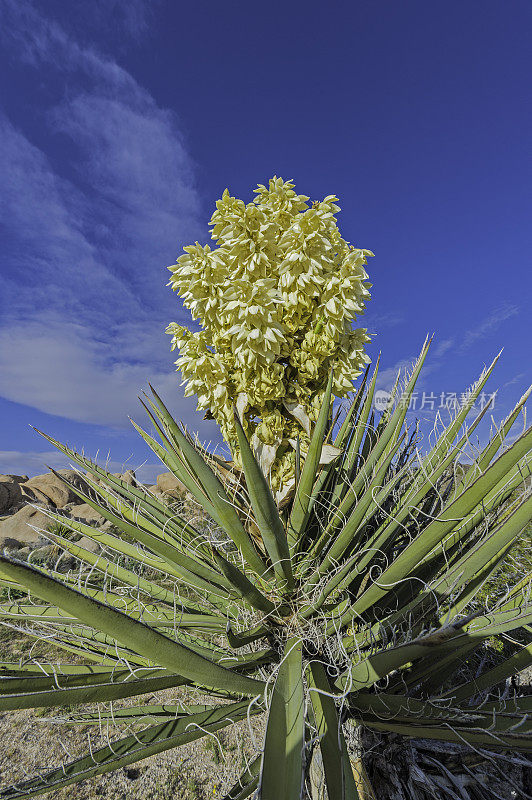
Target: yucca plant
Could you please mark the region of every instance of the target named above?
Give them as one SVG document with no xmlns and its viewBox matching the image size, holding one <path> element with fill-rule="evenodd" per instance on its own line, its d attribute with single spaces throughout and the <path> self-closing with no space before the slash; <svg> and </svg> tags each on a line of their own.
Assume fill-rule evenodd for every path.
<svg viewBox="0 0 532 800">
<path fill-rule="evenodd" d="M 365 377 L 340 427 L 332 424 L 331 376 L 305 459 L 297 452 L 295 497 L 280 509 L 236 415 L 241 472 L 209 453 L 176 423 L 155 391 L 145 406 L 159 441 L 135 425 L 159 459 L 179 478 L 213 522 L 213 529 L 201 532 L 141 487 L 132 487 L 80 454 L 46 437 L 84 471 L 90 490 L 74 492 L 114 524 L 124 537 L 71 521 L 70 529 L 99 542 L 103 551 L 97 556 L 58 534 L 51 537 L 60 548 L 79 559 L 86 569 L 64 574 L 0 556 L 1 586 L 30 596 L 1 604 L 2 620 L 38 636 L 45 624 L 59 647 L 77 656 L 78 664 L 1 663 L 0 671 L 0 710 L 103 704 L 180 686 L 186 701 L 172 705 L 106 706 L 62 713 L 67 722 L 127 725 L 127 735 L 86 756 L 0 790 L 4 800 L 33 796 L 127 765 L 263 713 L 267 724 L 263 746 L 226 796 L 228 800 L 256 795 L 263 800 L 293 800 L 326 795 L 331 800 L 373 797 L 361 761 L 348 748 L 353 731 L 368 730 L 461 744 L 497 753 L 532 750 L 532 697 L 488 693 L 532 662 L 530 575 L 522 575 L 489 610 L 476 603 L 477 594 L 505 559 L 531 520 L 532 500 L 527 484 L 532 437 L 530 428 L 508 445 L 508 435 L 526 400 L 528 392 L 467 467 L 458 460 L 487 408 L 466 427 L 466 420 L 496 363 L 485 370 L 449 423 L 423 455 L 418 453 L 416 433 L 405 425 L 408 403 L 428 350 L 427 342 L 403 390 L 376 421 L 373 409 L 378 363 L 371 378 Z M 514 649 L 491 664 L 476 657 L 488 641 L 515 633 Z M 332 443 L 339 453 L 336 459 L 319 467 L 323 444 Z M 489 797 L 489 788 L 477 787 L 476 797 Z M 438 796 L 433 793 L 409 794 L 417 799 Z M 198 705 L 198 691 L 212 700 Z"/>
</svg>

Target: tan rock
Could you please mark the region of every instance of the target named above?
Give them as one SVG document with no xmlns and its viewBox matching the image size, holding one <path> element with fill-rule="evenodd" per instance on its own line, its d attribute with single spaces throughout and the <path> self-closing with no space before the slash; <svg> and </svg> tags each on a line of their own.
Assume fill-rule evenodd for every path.
<svg viewBox="0 0 532 800">
<path fill-rule="evenodd" d="M 79 540 L 75 542 L 75 545 L 96 554 L 100 551 L 100 545 L 94 540 L 86 536 L 82 536 Z"/>
<path fill-rule="evenodd" d="M 183 483 L 170 472 L 166 472 L 157 476 L 157 489 L 163 494 L 178 499 L 182 499 L 187 492 L 187 490 Z"/>
<path fill-rule="evenodd" d="M 2 474 L 0 474 L 0 483 L 6 483 L 4 482 L 15 483 L 23 483 L 29 480 L 29 477 L 26 475 Z"/>
<path fill-rule="evenodd" d="M 137 482 L 135 473 L 133 470 L 129 469 L 122 474 L 122 480 L 124 480 L 128 485 L 137 486 Z"/>
<path fill-rule="evenodd" d="M 14 506 L 22 501 L 22 491 L 18 482 L 6 480 L 7 481 L 2 481 L 0 475 L 0 513 L 5 513 Z M 12 476 L 5 476 L 6 478 L 10 478 Z"/>
<path fill-rule="evenodd" d="M 34 498 L 38 501 L 60 508 L 79 499 L 73 490 L 59 479 L 55 474 L 50 472 L 39 476 L 36 476 L 21 485 L 23 491 L 30 499 Z M 77 488 L 86 491 L 88 487 L 82 476 L 74 470 L 68 469 L 64 469 L 56 471 Z"/>
<path fill-rule="evenodd" d="M 95 522 L 102 525 L 105 521 L 105 517 L 86 503 L 81 504 L 72 506 L 69 511 L 69 516 L 87 523 L 91 523 Z"/>
<path fill-rule="evenodd" d="M 138 486 L 134 470 L 129 469 L 122 473 L 113 473 L 114 476 L 119 478 L 123 480 L 127 484 L 135 487 Z"/>
<path fill-rule="evenodd" d="M 160 498 L 164 497 L 162 492 L 157 485 L 143 484 L 145 490 L 151 494 L 155 495 L 156 498 Z"/>
<path fill-rule="evenodd" d="M 0 553 L 4 546 L 12 546 L 10 542 L 14 542 L 19 546 L 36 543 L 39 538 L 39 532 L 32 529 L 30 525 L 44 530 L 53 524 L 53 520 L 45 514 L 43 510 L 27 505 L 0 523 Z M 4 543 L 9 540 L 8 545 Z"/>
</svg>

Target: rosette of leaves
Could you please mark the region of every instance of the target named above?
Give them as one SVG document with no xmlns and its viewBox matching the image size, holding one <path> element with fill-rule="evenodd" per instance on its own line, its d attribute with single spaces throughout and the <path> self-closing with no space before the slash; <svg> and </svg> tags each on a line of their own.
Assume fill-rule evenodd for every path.
<svg viewBox="0 0 532 800">
<path fill-rule="evenodd" d="M 127 733 L 103 748 L 0 790 L 3 800 L 31 797 L 127 765 L 261 714 L 267 720 L 262 747 L 226 796 L 227 800 L 255 795 L 263 800 L 310 798 L 322 777 L 329 800 L 364 798 L 367 786 L 349 752 L 345 735 L 354 727 L 499 751 L 529 752 L 532 748 L 532 697 L 493 690 L 532 663 L 530 574 L 519 575 L 492 607 L 480 607 L 475 598 L 527 529 L 532 515 L 532 498 L 527 484 L 532 438 L 530 427 L 509 442 L 509 434 L 528 396 L 528 391 L 467 467 L 458 467 L 463 448 L 486 412 L 473 409 L 494 365 L 485 371 L 426 453 L 418 454 L 414 432 L 405 430 L 406 408 L 427 352 L 426 345 L 399 399 L 374 420 L 372 409 L 378 368 L 364 380 L 339 429 L 331 427 L 332 374 L 305 458 L 298 457 L 296 495 L 281 512 L 239 421 L 235 421 L 245 478 L 237 485 L 221 481 L 212 457 L 176 423 L 155 391 L 146 406 L 155 435 L 137 429 L 164 464 L 182 481 L 217 528 L 204 533 L 141 487 L 132 486 L 50 437 L 45 437 L 85 471 L 90 490 L 72 490 L 105 517 L 120 534 L 96 529 L 50 512 L 51 517 L 102 545 L 97 555 L 63 536 L 50 536 L 59 548 L 79 559 L 80 571 L 62 573 L 53 568 L 36 568 L 4 555 L 0 557 L 0 584 L 18 595 L 0 606 L 2 620 L 39 637 L 44 629 L 77 663 L 0 663 L 0 712 L 28 708 L 55 709 L 69 723 L 124 725 Z M 179 687 L 179 703 L 115 706 L 113 702 Z M 492 665 L 476 657 L 490 640 L 511 636 L 516 646 Z M 319 455 L 325 440 L 332 439 L 341 455 L 320 469 Z M 248 534 L 247 518 L 254 520 L 255 536 Z M 474 797 L 490 796 L 484 785 Z"/>
<path fill-rule="evenodd" d="M 197 243 L 186 247 L 171 269 L 170 284 L 202 327 L 197 333 L 173 322 L 166 328 L 180 354 L 176 364 L 182 375 L 186 395 L 197 394 L 198 408 L 217 421 L 238 467 L 242 467 L 233 410 L 235 404 L 242 424 L 265 473 L 271 470 L 270 483 L 278 500 L 291 490 L 295 473 L 295 440 L 299 437 L 301 450 L 306 453 L 310 439 L 310 426 L 317 420 L 330 370 L 334 369 L 333 394 L 343 398 L 353 389 L 353 382 L 369 361 L 364 348 L 369 339 L 366 328 L 352 329 L 352 324 L 363 312 L 370 295 L 365 266 L 371 251 L 355 248 L 342 238 L 335 218 L 340 209 L 333 194 L 309 205 L 307 196 L 296 194 L 293 182 L 274 177 L 267 187 L 259 184 L 254 201 L 246 204 L 225 190 L 210 221 L 215 248 Z"/>
</svg>

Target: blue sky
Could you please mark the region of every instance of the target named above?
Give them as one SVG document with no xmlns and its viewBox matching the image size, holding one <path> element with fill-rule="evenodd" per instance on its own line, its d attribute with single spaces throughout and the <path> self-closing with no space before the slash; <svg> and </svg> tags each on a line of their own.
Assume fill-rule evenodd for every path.
<svg viewBox="0 0 532 800">
<path fill-rule="evenodd" d="M 531 302 L 530 150 L 532 111 L 530 95 L 532 8 L 528 1 L 383 2 L 183 3 L 136 0 L 45 0 L 0 0 L 2 103 L 0 110 L 1 213 L 0 218 L 0 472 L 37 474 L 66 462 L 28 427 L 30 423 L 91 455 L 109 456 L 114 469 L 146 463 L 141 474 L 148 481 L 160 470 L 129 424 L 128 414 L 143 423 L 136 396 L 151 379 L 174 411 L 204 438 L 216 439 L 216 429 L 194 412 L 194 402 L 184 399 L 164 328 L 169 321 L 190 319 L 167 286 L 167 269 L 188 242 L 209 240 L 207 222 L 224 188 L 249 201 L 254 187 L 275 174 L 294 179 L 299 191 L 316 199 L 335 192 L 343 209 L 338 222 L 346 239 L 377 254 L 370 262 L 373 298 L 363 324 L 376 334 L 369 354 L 383 353 L 383 388 L 390 382 L 398 366 L 412 362 L 427 332 L 437 333 L 421 389 L 437 394 L 463 391 L 501 347 L 505 348 L 490 390 L 500 387 L 494 413 L 500 419 L 532 380 L 528 319 Z"/>
</svg>

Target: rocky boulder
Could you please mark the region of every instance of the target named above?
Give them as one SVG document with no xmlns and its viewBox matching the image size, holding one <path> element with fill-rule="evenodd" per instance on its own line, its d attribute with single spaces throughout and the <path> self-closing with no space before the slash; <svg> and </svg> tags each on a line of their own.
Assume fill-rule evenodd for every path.
<svg viewBox="0 0 532 800">
<path fill-rule="evenodd" d="M 0 475 L 0 514 L 4 514 L 14 507 L 22 502 L 22 492 L 19 481 L 15 479 L 22 477 L 27 478 L 27 476 Z"/>
<path fill-rule="evenodd" d="M 130 469 L 124 472 L 121 476 L 122 480 L 126 482 L 129 485 L 136 487 L 138 484 L 136 478 L 135 472 Z"/>
<path fill-rule="evenodd" d="M 87 503 L 77 505 L 73 505 L 69 510 L 69 516 L 72 518 L 88 524 L 99 525 L 105 523 L 106 519 L 99 512 L 94 509 Z"/>
<path fill-rule="evenodd" d="M 96 554 L 100 551 L 100 547 L 97 541 L 93 540 L 86 536 L 84 536 L 75 542 L 75 545 L 84 549 L 85 549 L 94 554 Z"/>
<path fill-rule="evenodd" d="M 129 469 L 122 473 L 116 472 L 118 473 L 112 473 L 115 477 L 119 478 L 127 484 L 135 487 L 138 485 L 135 474 L 133 470 Z M 102 481 L 102 485 L 106 484 Z"/>
<path fill-rule="evenodd" d="M 34 544 L 39 540 L 40 533 L 34 530 L 30 525 L 42 530 L 46 529 L 54 522 L 51 518 L 45 514 L 43 510 L 27 505 L 0 523 L 0 552 L 5 548 L 21 547 Z"/>
<path fill-rule="evenodd" d="M 30 501 L 34 501 L 41 502 L 55 506 L 57 508 L 62 508 L 69 503 L 79 501 L 78 497 L 72 489 L 64 483 L 54 473 L 50 472 L 43 475 L 33 477 L 21 485 L 23 492 Z M 87 492 L 88 486 L 81 475 L 73 469 L 63 469 L 56 471 L 77 488 Z"/>
<path fill-rule="evenodd" d="M 178 499 L 183 499 L 187 492 L 187 490 L 183 483 L 170 472 L 166 472 L 157 476 L 157 489 L 164 495 Z"/>
<path fill-rule="evenodd" d="M 158 499 L 163 499 L 164 495 L 156 484 L 143 484 L 144 489 L 150 494 L 154 495 Z"/>
<path fill-rule="evenodd" d="M 134 470 L 127 470 L 123 473 L 117 472 L 113 473 L 109 473 L 113 476 L 122 480 L 128 485 L 135 487 L 140 486 L 136 478 Z M 108 488 L 105 480 L 101 479 L 96 479 L 96 484 L 101 486 L 105 488 Z"/>
</svg>

